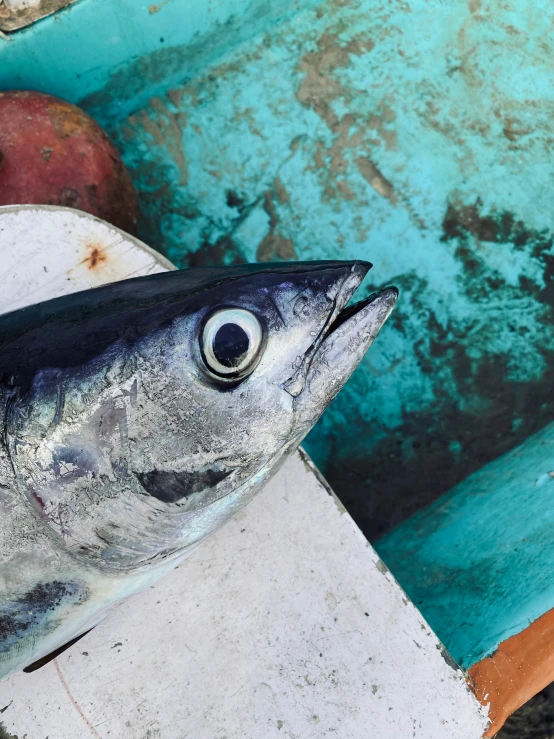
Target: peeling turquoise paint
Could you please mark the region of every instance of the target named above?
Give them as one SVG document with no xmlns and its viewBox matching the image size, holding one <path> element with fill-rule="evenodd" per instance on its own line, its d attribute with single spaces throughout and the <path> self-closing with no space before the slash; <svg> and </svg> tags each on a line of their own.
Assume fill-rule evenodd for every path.
<svg viewBox="0 0 554 739">
<path fill-rule="evenodd" d="M 366 359 L 307 441 L 307 447 L 363 530 L 372 538 L 382 533 L 486 463 L 515 446 L 554 417 L 550 378 L 554 365 L 554 309 L 552 231 L 554 115 L 550 81 L 554 70 L 554 8 L 544 0 L 523 6 L 515 0 L 353 0 L 248 2 L 238 12 L 229 0 L 207 2 L 172 0 L 152 15 L 146 2 L 83 0 L 73 8 L 26 31 L 0 49 L 0 85 L 38 87 L 84 103 L 112 133 L 134 178 L 143 211 L 142 237 L 181 266 L 271 259 L 368 258 L 376 264 L 366 289 L 392 282 L 402 288 L 399 306 Z"/>
<path fill-rule="evenodd" d="M 417 514 L 377 543 L 378 552 L 456 661 L 465 669 L 494 652 L 500 642 L 518 633 L 554 606 L 554 581 L 550 565 L 554 558 L 554 505 L 554 425 L 549 425 L 522 445 L 468 478 L 426 511 Z"/>
</svg>

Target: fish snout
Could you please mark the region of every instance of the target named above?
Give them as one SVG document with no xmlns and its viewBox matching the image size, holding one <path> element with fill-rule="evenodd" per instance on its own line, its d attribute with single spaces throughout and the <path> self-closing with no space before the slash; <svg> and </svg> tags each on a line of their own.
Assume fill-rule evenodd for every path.
<svg viewBox="0 0 554 739">
<path fill-rule="evenodd" d="M 378 291 L 364 300 L 343 309 L 328 328 L 318 345 L 311 359 L 302 391 L 296 397 L 295 405 L 299 424 L 307 433 L 347 381 L 371 345 L 394 308 L 399 294 L 396 287 L 390 286 Z"/>
<path fill-rule="evenodd" d="M 327 303 L 325 309 L 324 319 L 316 332 L 312 332 L 313 340 L 311 344 L 302 356 L 298 357 L 293 367 L 293 374 L 280 386 L 295 399 L 303 391 L 312 362 L 322 343 L 334 324 L 338 320 L 346 305 L 357 289 L 372 266 L 370 262 L 362 261 L 354 262 L 339 262 L 333 263 L 327 268 L 325 278 L 320 284 L 320 290 L 325 290 L 325 299 Z"/>
</svg>

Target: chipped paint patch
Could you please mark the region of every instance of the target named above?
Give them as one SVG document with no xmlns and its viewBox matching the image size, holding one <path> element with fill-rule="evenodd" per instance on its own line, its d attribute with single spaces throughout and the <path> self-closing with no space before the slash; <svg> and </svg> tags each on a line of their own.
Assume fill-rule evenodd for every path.
<svg viewBox="0 0 554 739">
<path fill-rule="evenodd" d="M 153 15 L 159 12 L 167 5 L 170 0 L 163 0 L 165 1 L 159 4 L 151 4 L 148 8 L 149 14 Z"/>
<path fill-rule="evenodd" d="M 554 610 L 550 610 L 519 633 L 500 643 L 493 654 L 473 665 L 469 671 L 469 675 L 474 692 L 483 705 L 488 706 L 491 724 L 485 736 L 492 737 L 499 731 L 508 717 L 532 697 L 538 693 L 554 680 Z"/>
<path fill-rule="evenodd" d="M 363 177 L 373 188 L 380 196 L 387 198 L 394 204 L 398 202 L 392 185 L 373 162 L 366 157 L 360 157 L 355 161 Z"/>
<path fill-rule="evenodd" d="M 389 569 L 381 559 L 378 559 L 375 564 L 376 568 L 381 574 L 386 575 L 389 573 Z"/>
</svg>

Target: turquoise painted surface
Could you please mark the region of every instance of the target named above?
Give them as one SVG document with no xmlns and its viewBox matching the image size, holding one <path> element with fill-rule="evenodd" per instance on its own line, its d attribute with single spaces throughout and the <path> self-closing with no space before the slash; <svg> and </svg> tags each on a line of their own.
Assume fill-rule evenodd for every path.
<svg viewBox="0 0 554 739">
<path fill-rule="evenodd" d="M 266 32 L 195 79 L 155 95 L 145 107 L 110 127 L 140 192 L 144 238 L 180 265 L 276 259 L 367 258 L 376 264 L 367 287 L 393 282 L 402 289 L 398 308 L 364 362 L 308 440 L 307 447 L 366 534 L 374 538 L 433 499 L 471 472 L 517 444 L 554 417 L 550 378 L 554 369 L 552 215 L 554 122 L 551 83 L 554 66 L 552 5 L 543 1 L 523 8 L 516 2 L 330 0 Z"/>
<path fill-rule="evenodd" d="M 82 0 L 36 24 L 11 35 L 11 42 L 0 44 L 0 89 L 36 89 L 58 95 L 72 102 L 81 102 L 102 122 L 124 115 L 147 101 L 158 84 L 163 87 L 192 76 L 237 45 L 254 36 L 267 26 L 280 21 L 299 9 L 313 4 L 314 0 L 242 0 L 239 6 L 232 0 Z"/>
<path fill-rule="evenodd" d="M 554 505 L 554 425 L 549 425 L 516 449 L 471 476 L 426 511 L 417 514 L 376 544 L 379 553 L 456 661 L 466 669 L 495 650 L 499 643 L 524 629 L 534 620 L 554 606 L 554 581 L 551 564 L 554 560 Z"/>
<path fill-rule="evenodd" d="M 171 0 L 153 14 L 146 3 L 127 0 L 83 0 L 71 9 L 20 34 L 0 48 L 0 86 L 34 86 L 84 103 L 111 131 L 133 175 L 143 211 L 142 237 L 182 266 L 270 259 L 367 258 L 376 264 L 366 289 L 392 281 L 402 289 L 399 307 L 358 371 L 308 440 L 307 447 L 364 531 L 374 538 L 554 418 L 550 379 L 554 366 L 554 311 L 552 229 L 554 114 L 551 85 L 554 68 L 554 8 L 545 0 L 523 5 L 515 0 L 332 0 L 319 4 L 288 0 L 242 3 L 239 13 L 230 1 Z"/>
</svg>

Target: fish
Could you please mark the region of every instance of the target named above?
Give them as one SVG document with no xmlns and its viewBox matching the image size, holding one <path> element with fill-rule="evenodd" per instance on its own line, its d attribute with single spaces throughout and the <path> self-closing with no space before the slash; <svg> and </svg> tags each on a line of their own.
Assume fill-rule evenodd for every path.
<svg viewBox="0 0 554 739">
<path fill-rule="evenodd" d="M 355 369 L 393 309 L 399 292 L 389 286 L 356 303 L 350 301 L 372 264 L 364 261 L 323 261 L 196 268 L 129 279 L 33 305 L 0 316 L 0 572 L 0 677 L 43 662 L 104 620 L 120 602 L 147 587 L 175 567 L 205 539 L 244 507 L 292 454 Z"/>
</svg>

